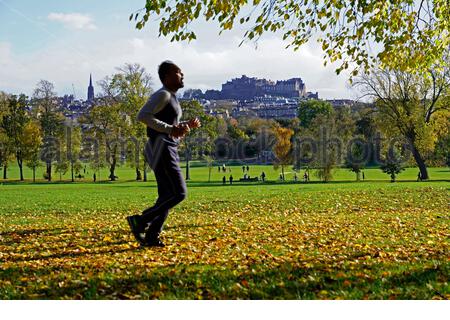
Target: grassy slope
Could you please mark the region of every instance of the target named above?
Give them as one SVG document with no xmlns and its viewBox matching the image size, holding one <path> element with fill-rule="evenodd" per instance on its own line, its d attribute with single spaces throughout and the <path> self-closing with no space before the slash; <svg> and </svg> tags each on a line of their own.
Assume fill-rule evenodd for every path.
<svg viewBox="0 0 450 320">
<path fill-rule="evenodd" d="M 194 181 L 189 183 L 189 198 L 171 212 L 164 233 L 165 249 L 137 249 L 124 218 L 143 209 L 156 198 L 155 182 L 141 183 L 136 182 L 56 184 L 5 184 L 0 187 L 0 299 L 49 298 L 169 298 L 247 298 L 320 299 L 327 298 L 416 299 L 449 298 L 448 273 L 449 228 L 448 182 L 401 182 L 393 184 L 386 181 L 369 181 L 358 183 L 263 184 L 213 185 L 201 182 L 207 180 L 205 168 L 195 168 L 192 172 Z M 449 176 L 445 169 L 434 169 L 444 179 Z M 413 180 L 417 171 L 413 169 L 408 177 Z M 373 180 L 379 171 L 373 170 Z M 272 175 L 267 166 L 265 174 Z"/>
</svg>

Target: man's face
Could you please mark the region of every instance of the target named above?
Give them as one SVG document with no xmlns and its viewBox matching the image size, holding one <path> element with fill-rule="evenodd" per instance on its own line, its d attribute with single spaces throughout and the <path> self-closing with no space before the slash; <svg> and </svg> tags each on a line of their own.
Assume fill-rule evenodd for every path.
<svg viewBox="0 0 450 320">
<path fill-rule="evenodd" d="M 179 89 L 184 87 L 183 79 L 184 81 L 184 75 L 179 67 L 175 66 L 173 66 L 170 71 L 166 78 L 167 84 L 168 84 L 173 88 L 178 90 Z"/>
</svg>

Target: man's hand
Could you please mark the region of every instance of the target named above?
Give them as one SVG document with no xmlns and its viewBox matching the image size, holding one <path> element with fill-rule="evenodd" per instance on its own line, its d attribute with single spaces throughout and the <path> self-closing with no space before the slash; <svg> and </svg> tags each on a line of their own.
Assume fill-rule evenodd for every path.
<svg viewBox="0 0 450 320">
<path fill-rule="evenodd" d="M 170 136 L 177 138 L 183 137 L 185 135 L 190 131 L 189 126 L 188 124 L 180 124 L 176 126 L 173 126 Z"/>
<path fill-rule="evenodd" d="M 194 119 L 189 120 L 187 123 L 190 129 L 197 128 L 201 126 L 201 123 L 199 119 L 198 118 L 194 118 Z"/>
</svg>

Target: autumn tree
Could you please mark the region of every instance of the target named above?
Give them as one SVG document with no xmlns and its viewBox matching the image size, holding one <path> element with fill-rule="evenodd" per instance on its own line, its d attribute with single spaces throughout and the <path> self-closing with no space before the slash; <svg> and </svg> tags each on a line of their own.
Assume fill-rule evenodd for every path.
<svg viewBox="0 0 450 320">
<path fill-rule="evenodd" d="M 115 103 L 106 97 L 98 99 L 96 103 L 82 119 L 80 119 L 80 122 L 86 125 L 88 129 L 86 131 L 93 141 L 93 146 L 100 150 L 104 147 L 105 149 L 105 153 L 94 153 L 92 158 L 89 159 L 96 163 L 90 163 L 94 168 L 101 167 L 102 161 L 97 158 L 101 155 L 104 155 L 109 166 L 109 179 L 114 182 L 116 179 L 115 171 L 119 160 L 123 127 L 126 126 L 125 121 L 126 116 L 121 111 L 120 104 Z"/>
<path fill-rule="evenodd" d="M 285 176 L 284 168 L 292 163 L 292 144 L 291 139 L 294 133 L 295 132 L 291 129 L 280 127 L 274 127 L 273 130 L 275 137 L 276 141 L 273 147 L 273 151 L 275 155 L 276 159 L 274 166 L 277 170 L 280 165 L 282 172 L 282 178 L 284 182 Z"/>
<path fill-rule="evenodd" d="M 108 97 L 109 100 L 117 105 L 122 115 L 126 116 L 127 120 L 122 126 L 122 135 L 124 147 L 123 154 L 131 167 L 134 167 L 136 171 L 136 180 L 142 180 L 142 170 L 144 173 L 144 180 L 146 180 L 146 171 L 147 165 L 145 161 L 144 152 L 145 145 L 147 141 L 146 131 L 146 127 L 136 120 L 136 115 L 149 98 L 152 92 L 151 83 L 152 85 L 152 77 L 141 64 L 133 63 L 135 64 L 127 63 L 122 66 L 117 68 L 117 72 L 101 81 L 104 91 L 103 95 Z"/>
<path fill-rule="evenodd" d="M 97 141 L 97 151 L 102 150 L 102 143 L 105 147 L 105 153 L 110 172 L 109 177 L 113 182 L 116 178 L 115 171 L 121 160 L 130 159 L 129 162 L 136 170 L 136 179 L 141 180 L 141 170 L 146 168 L 143 153 L 146 140 L 146 134 L 145 127 L 136 121 L 136 114 L 145 103 L 151 92 L 151 77 L 141 65 L 137 64 L 125 64 L 124 66 L 117 68 L 117 72 L 99 81 L 99 84 L 102 90 L 93 107 L 85 117 L 81 121 L 89 127 L 88 134 L 91 138 Z M 103 163 L 97 157 L 89 158 L 96 163 L 91 163 L 92 168 L 100 168 Z"/>
<path fill-rule="evenodd" d="M 408 143 L 410 150 L 419 169 L 422 179 L 429 179 L 424 153 L 434 149 L 438 137 L 448 132 L 448 124 L 450 105 L 444 98 L 450 94 L 450 68 L 447 66 L 443 68 L 430 69 L 427 74 L 421 73 L 411 73 L 395 70 L 379 69 L 368 75 L 363 75 L 355 82 L 356 86 L 360 87 L 364 95 L 373 99 L 379 125 L 389 137 L 399 135 Z"/>
<path fill-rule="evenodd" d="M 79 156 L 81 151 L 82 137 L 81 127 L 77 126 L 76 127 L 73 123 L 69 123 L 66 127 L 66 150 L 67 160 L 70 166 L 71 178 L 72 183 L 75 181 L 74 177 L 75 173 L 79 172 L 81 167 L 81 163 L 79 160 Z"/>
<path fill-rule="evenodd" d="M 6 135 L 0 127 L 0 169 L 6 170 L 4 166 L 7 157 L 6 150 L 6 144 L 8 140 L 7 136 Z"/>
<path fill-rule="evenodd" d="M 0 128 L 0 169 L 3 169 L 3 179 L 6 179 L 7 175 L 7 169 L 8 159 L 10 154 L 10 150 L 9 141 L 8 137 L 1 125 Z M 3 123 L 3 118 L 7 115 L 8 103 L 8 95 L 0 90 L 0 123 Z"/>
<path fill-rule="evenodd" d="M 354 116 L 349 107 L 342 107 L 334 109 L 327 103 L 321 104 L 318 110 L 327 110 L 325 111 L 316 113 L 311 117 L 307 127 L 301 127 L 294 139 L 294 167 L 299 170 L 302 166 L 308 168 L 316 168 L 316 174 L 320 180 L 326 182 L 332 180 L 334 169 L 342 164 L 349 145 L 354 135 L 356 129 Z M 302 117 L 299 122 L 302 123 Z"/>
<path fill-rule="evenodd" d="M 390 175 L 391 181 L 391 182 L 395 182 L 396 181 L 396 177 L 401 171 L 405 170 L 403 163 L 404 161 L 402 157 L 400 152 L 396 149 L 395 148 L 391 148 L 386 154 L 384 163 L 380 166 L 380 169 L 384 172 Z"/>
<path fill-rule="evenodd" d="M 355 137 L 352 142 L 348 147 L 347 154 L 345 161 L 345 166 L 350 169 L 350 171 L 354 172 L 356 176 L 356 181 L 360 181 L 360 177 L 362 169 L 364 169 L 365 165 L 368 160 L 368 145 L 366 141 L 361 137 Z"/>
<path fill-rule="evenodd" d="M 8 138 L 8 143 L 10 150 L 15 156 L 19 168 L 20 180 L 24 181 L 23 172 L 23 164 L 25 151 L 25 146 L 22 144 L 24 132 L 25 127 L 30 120 L 27 114 L 27 98 L 24 94 L 18 97 L 15 95 L 10 95 L 8 99 L 7 113 L 4 115 L 0 124 Z"/>
<path fill-rule="evenodd" d="M 277 123 L 284 127 L 293 129 L 295 133 L 297 126 L 299 125 L 294 123 L 299 119 L 286 120 L 282 125 L 280 119 L 272 120 L 274 119 L 248 118 L 243 117 L 239 119 L 239 127 L 245 134 L 248 138 L 248 142 L 244 144 L 245 148 L 243 151 L 246 157 L 251 157 L 260 156 L 263 151 L 271 151 L 275 138 L 272 129 Z"/>
<path fill-rule="evenodd" d="M 62 181 L 62 176 L 66 174 L 69 168 L 69 164 L 67 160 L 64 158 L 60 158 L 59 161 L 56 162 L 55 167 L 55 172 L 60 174 L 59 175 L 60 181 Z"/>
<path fill-rule="evenodd" d="M 49 182 L 52 180 L 52 163 L 61 155 L 60 152 L 59 140 L 63 133 L 64 115 L 59 111 L 59 107 L 56 100 L 57 96 L 52 83 L 46 80 L 40 80 L 37 85 L 33 93 L 32 104 L 32 116 L 38 120 L 42 129 L 43 135 L 42 159 L 46 164 L 46 170 L 45 175 Z"/>
<path fill-rule="evenodd" d="M 106 146 L 104 142 L 104 139 L 100 140 L 102 137 L 101 131 L 94 129 L 92 124 L 90 128 L 89 126 L 86 130 L 83 130 L 82 135 L 80 151 L 79 156 L 80 161 L 85 163 L 89 163 L 89 167 L 93 170 L 96 175 L 97 180 L 100 180 L 101 176 L 101 169 L 107 167 L 107 157 Z M 88 114 L 79 119 L 80 123 L 84 124 L 89 123 L 93 120 Z"/>
<path fill-rule="evenodd" d="M 340 61 L 340 65 L 335 69 L 338 73 L 344 69 L 351 68 L 354 76 L 360 71 L 368 71 L 378 62 L 385 66 L 394 66 L 401 69 L 426 70 L 434 63 L 443 59 L 443 48 L 447 48 L 450 43 L 449 30 L 450 12 L 448 0 L 413 1 L 407 0 L 382 1 L 376 0 L 335 0 L 331 1 L 303 0 L 296 1 L 286 0 L 221 1 L 201 0 L 173 1 L 160 1 L 146 0 L 143 8 L 131 14 L 130 19 L 136 20 L 136 28 L 141 29 L 150 21 L 159 21 L 159 35 L 171 36 L 171 41 L 196 40 L 196 32 L 189 27 L 191 22 L 200 18 L 210 21 L 218 20 L 221 32 L 232 29 L 236 23 L 247 26 L 247 30 L 243 36 L 243 40 L 256 40 L 263 34 L 269 32 L 282 33 L 282 38 L 289 42 L 288 46 L 297 49 L 312 39 L 317 39 L 324 52 L 324 63 Z"/>
<path fill-rule="evenodd" d="M 33 182 L 37 181 L 36 180 L 36 170 L 41 164 L 40 157 L 40 150 L 42 142 L 42 131 L 38 123 L 34 121 L 29 121 L 24 129 L 24 133 L 21 139 L 22 139 L 21 143 L 24 147 L 25 153 L 24 157 L 26 166 L 31 169 L 33 173 Z"/>
<path fill-rule="evenodd" d="M 333 113 L 333 107 L 329 102 L 321 100 L 304 100 L 299 102 L 298 111 L 298 117 L 300 121 L 300 126 L 304 128 L 309 128 L 313 119 L 320 115 L 325 115 L 325 116 L 329 115 Z"/>
<path fill-rule="evenodd" d="M 201 127 L 194 129 L 187 135 L 183 139 L 181 143 L 180 150 L 181 154 L 184 150 L 186 165 L 186 180 L 190 180 L 190 169 L 189 162 L 194 154 L 200 156 L 209 155 L 212 153 L 214 146 L 214 141 L 217 136 L 217 123 L 214 117 L 208 115 L 204 112 L 203 107 L 197 100 L 192 100 L 188 101 L 181 101 L 181 106 L 183 114 L 182 120 L 187 121 L 194 118 L 198 118 L 201 123 Z"/>
<path fill-rule="evenodd" d="M 356 126 L 355 133 L 356 136 L 360 136 L 367 144 L 367 148 L 368 158 L 366 164 L 367 166 L 371 166 L 378 165 L 377 158 L 380 157 L 377 150 L 376 145 L 377 141 L 380 137 L 380 133 L 376 121 L 376 116 L 373 109 L 369 104 L 368 106 L 358 111 L 356 116 L 355 123 Z"/>
</svg>

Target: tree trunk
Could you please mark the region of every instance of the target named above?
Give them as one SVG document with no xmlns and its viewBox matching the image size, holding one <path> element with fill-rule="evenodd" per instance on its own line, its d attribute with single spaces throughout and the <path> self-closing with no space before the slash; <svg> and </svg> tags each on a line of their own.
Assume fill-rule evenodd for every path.
<svg viewBox="0 0 450 320">
<path fill-rule="evenodd" d="M 140 171 L 139 168 L 136 168 L 136 179 L 137 181 L 141 181 L 142 180 L 142 176 Z"/>
<path fill-rule="evenodd" d="M 47 178 L 50 183 L 52 179 L 51 165 L 51 162 L 47 162 Z"/>
<path fill-rule="evenodd" d="M 111 158 L 112 156 L 112 162 L 110 166 L 110 179 L 111 181 L 115 181 L 116 180 L 115 175 L 115 168 L 117 160 L 116 161 L 116 156 L 117 146 L 114 146 L 114 148 Z"/>
<path fill-rule="evenodd" d="M 417 165 L 418 165 L 420 171 L 420 175 L 422 180 L 428 180 L 429 178 L 426 165 L 424 160 L 417 147 L 415 143 L 416 141 L 416 133 L 412 130 L 411 130 L 407 132 L 406 137 L 407 138 L 410 145 L 410 148 Z"/>
<path fill-rule="evenodd" d="M 281 166 L 282 170 L 282 181 L 285 181 L 284 166 Z"/>
<path fill-rule="evenodd" d="M 211 180 L 211 176 L 212 166 L 209 166 L 209 171 L 208 182 L 212 181 Z"/>
<path fill-rule="evenodd" d="M 143 179 L 144 182 L 147 182 L 147 167 L 146 163 L 144 163 L 143 174 L 144 178 Z"/>
<path fill-rule="evenodd" d="M 36 167 L 33 167 L 33 184 L 35 181 L 35 179 Z"/>
<path fill-rule="evenodd" d="M 358 181 L 359 183 L 360 179 L 360 171 L 357 171 L 356 174 L 356 181 Z"/>
<path fill-rule="evenodd" d="M 116 180 L 115 177 L 115 164 L 113 165 L 111 165 L 110 170 L 110 175 L 109 177 L 111 181 L 115 181 Z"/>
<path fill-rule="evenodd" d="M 7 164 L 6 162 L 3 168 L 3 179 L 7 179 Z"/>
<path fill-rule="evenodd" d="M 186 161 L 186 176 L 185 178 L 186 180 L 190 180 L 189 163 L 189 151 L 187 147 L 186 150 L 186 155 L 185 153 Z"/>
<path fill-rule="evenodd" d="M 74 170 L 73 161 L 71 161 L 71 181 L 74 182 Z"/>
<path fill-rule="evenodd" d="M 20 177 L 20 181 L 24 181 L 23 172 L 23 162 L 18 156 L 17 161 L 19 167 Z"/>
<path fill-rule="evenodd" d="M 413 155 L 414 158 L 419 168 L 420 172 L 421 180 L 428 180 L 429 178 L 427 168 L 424 160 L 420 153 L 417 149 L 413 143 L 411 143 L 411 147 Z"/>
</svg>

